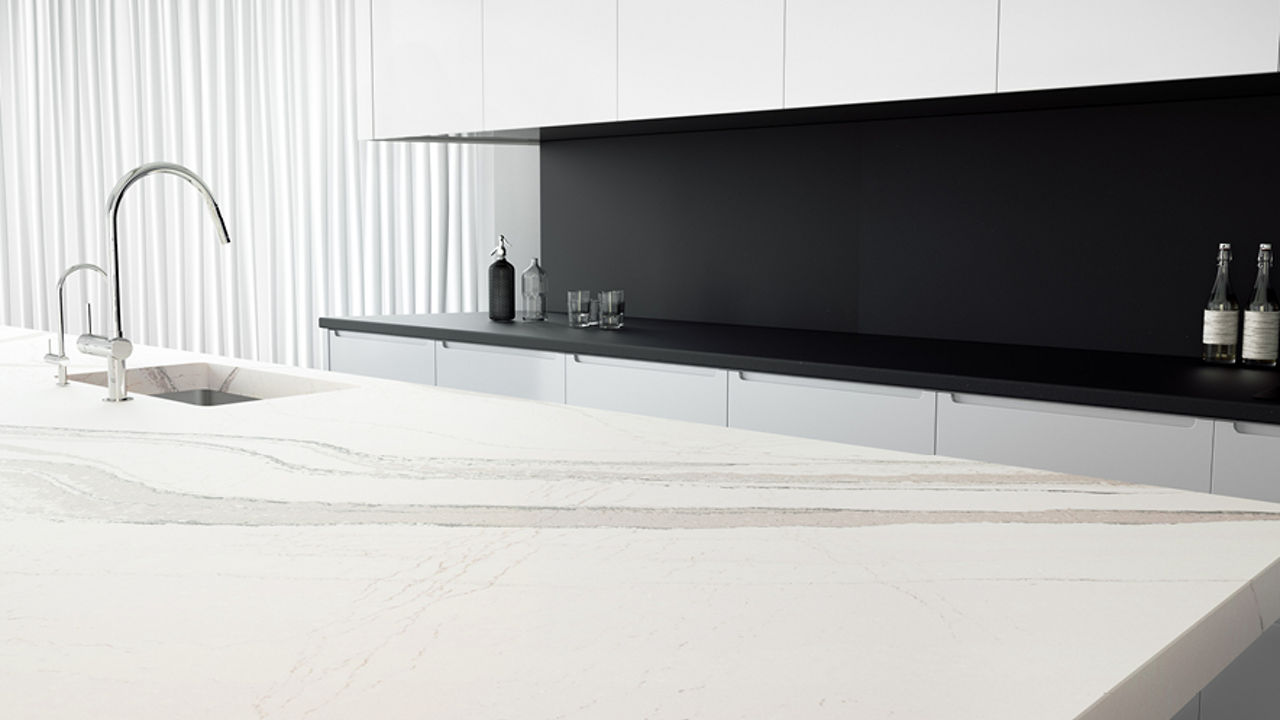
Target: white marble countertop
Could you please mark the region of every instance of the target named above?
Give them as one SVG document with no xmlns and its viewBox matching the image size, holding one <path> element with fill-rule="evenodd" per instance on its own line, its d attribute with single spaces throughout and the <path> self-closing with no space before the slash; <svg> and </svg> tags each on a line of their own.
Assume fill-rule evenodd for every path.
<svg viewBox="0 0 1280 720">
<path fill-rule="evenodd" d="M 304 370 L 273 368 L 301 380 L 345 384 L 339 389 L 218 407 L 195 407 L 150 397 L 109 405 L 98 386 L 54 386 L 51 367 L 42 363 L 47 334 L 0 328 L 0 717 L 18 717 L 901 718 L 1167 719 L 1280 615 L 1280 505 L 941 458 L 928 457 Z M 138 347 L 131 368 L 208 358 Z M 73 372 L 101 370 L 101 361 L 73 353 Z"/>
</svg>

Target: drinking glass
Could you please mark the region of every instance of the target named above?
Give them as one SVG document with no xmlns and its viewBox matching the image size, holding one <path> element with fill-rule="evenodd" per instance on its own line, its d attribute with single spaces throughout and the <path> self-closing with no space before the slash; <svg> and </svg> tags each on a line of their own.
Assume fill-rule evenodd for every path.
<svg viewBox="0 0 1280 720">
<path fill-rule="evenodd" d="M 575 328 L 584 328 L 592 325 L 591 308 L 594 292 L 586 290 L 572 290 L 567 292 L 567 310 L 569 326 Z"/>
<path fill-rule="evenodd" d="M 625 303 L 623 290 L 610 290 L 601 292 L 599 296 L 599 328 L 604 329 L 615 330 L 623 327 Z"/>
</svg>

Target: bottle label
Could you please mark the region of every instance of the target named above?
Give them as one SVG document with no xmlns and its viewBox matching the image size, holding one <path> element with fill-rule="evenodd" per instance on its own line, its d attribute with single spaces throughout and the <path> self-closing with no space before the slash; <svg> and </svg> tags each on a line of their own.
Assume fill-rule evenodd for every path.
<svg viewBox="0 0 1280 720">
<path fill-rule="evenodd" d="M 1206 345 L 1233 345 L 1237 344 L 1238 320 L 1238 312 L 1229 310 L 1204 310 L 1203 317 L 1202 343 Z"/>
<path fill-rule="evenodd" d="M 1242 357 L 1249 360 L 1272 361 L 1277 360 L 1277 348 L 1280 337 L 1280 312 L 1272 311 L 1245 311 Z"/>
</svg>

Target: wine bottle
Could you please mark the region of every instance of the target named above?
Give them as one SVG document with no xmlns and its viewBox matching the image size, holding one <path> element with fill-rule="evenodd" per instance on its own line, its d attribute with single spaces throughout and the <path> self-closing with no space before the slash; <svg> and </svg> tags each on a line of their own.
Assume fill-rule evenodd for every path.
<svg viewBox="0 0 1280 720">
<path fill-rule="evenodd" d="M 1273 260 L 1271 243 L 1264 243 L 1259 245 L 1258 268 L 1252 298 L 1244 313 L 1244 322 L 1242 352 L 1242 362 L 1250 365 L 1275 366 L 1277 362 L 1277 352 L 1280 339 L 1280 307 L 1270 282 L 1270 270 Z"/>
<path fill-rule="evenodd" d="M 1230 287 L 1229 264 L 1231 257 L 1231 247 L 1229 243 L 1219 244 L 1217 275 L 1203 313 L 1202 343 L 1203 347 L 1202 358 L 1208 362 L 1222 364 L 1233 364 L 1237 362 L 1238 345 L 1239 305 Z"/>
</svg>

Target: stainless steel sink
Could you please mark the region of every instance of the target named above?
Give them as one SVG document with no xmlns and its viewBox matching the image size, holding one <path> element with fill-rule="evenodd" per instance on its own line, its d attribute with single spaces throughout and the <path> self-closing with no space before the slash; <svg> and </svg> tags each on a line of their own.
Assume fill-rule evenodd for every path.
<svg viewBox="0 0 1280 720">
<path fill-rule="evenodd" d="M 208 406 L 221 405 L 254 400 L 258 398 L 210 389 L 203 388 L 154 394 L 150 396 L 201 406 Z"/>
<path fill-rule="evenodd" d="M 202 363 L 187 363 L 175 365 L 133 368 L 127 371 L 126 384 L 130 393 L 180 402 L 198 406 L 215 406 L 313 393 L 347 388 L 352 386 L 311 377 L 280 373 L 251 368 Z M 95 372 L 68 376 L 69 380 L 106 387 L 106 372 Z"/>
</svg>

